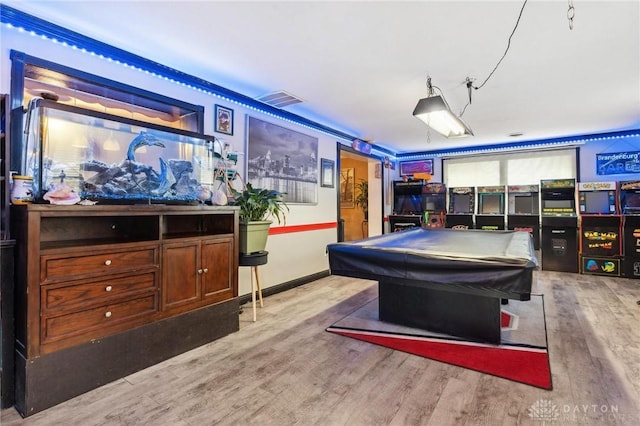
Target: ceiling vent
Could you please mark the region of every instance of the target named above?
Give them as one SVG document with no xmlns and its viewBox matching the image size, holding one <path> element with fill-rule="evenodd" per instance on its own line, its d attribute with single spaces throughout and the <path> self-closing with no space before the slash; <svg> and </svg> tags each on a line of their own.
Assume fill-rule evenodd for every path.
<svg viewBox="0 0 640 426">
<path fill-rule="evenodd" d="M 281 90 L 267 94 L 257 98 L 257 100 L 278 108 L 283 108 L 283 107 L 303 102 L 302 100 L 286 92 Z"/>
</svg>

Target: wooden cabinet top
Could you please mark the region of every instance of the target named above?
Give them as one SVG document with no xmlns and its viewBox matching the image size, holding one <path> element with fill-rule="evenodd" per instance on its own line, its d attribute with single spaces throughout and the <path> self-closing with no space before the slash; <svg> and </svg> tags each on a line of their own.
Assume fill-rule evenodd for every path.
<svg viewBox="0 0 640 426">
<path fill-rule="evenodd" d="M 13 208 L 18 209 L 25 209 L 29 212 L 39 213 L 42 215 L 59 215 L 74 216 L 81 215 L 85 216 L 102 215 L 170 215 L 177 214 L 181 215 L 196 214 L 226 214 L 233 213 L 240 210 L 238 206 L 220 206 L 198 205 L 163 205 L 159 204 L 143 205 L 105 205 L 99 204 L 91 206 L 75 205 L 28 204 L 23 205 L 14 205 Z"/>
</svg>

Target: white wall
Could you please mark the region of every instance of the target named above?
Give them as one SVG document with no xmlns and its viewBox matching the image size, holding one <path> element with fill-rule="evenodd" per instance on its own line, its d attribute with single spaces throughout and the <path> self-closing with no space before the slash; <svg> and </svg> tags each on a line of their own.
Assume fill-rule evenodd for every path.
<svg viewBox="0 0 640 426">
<path fill-rule="evenodd" d="M 214 134 L 237 151 L 246 152 L 245 128 L 246 114 L 319 138 L 318 159 L 325 158 L 336 161 L 336 138 L 307 128 L 277 119 L 220 99 L 216 97 L 91 55 L 2 25 L 0 29 L 0 92 L 9 94 L 11 62 L 9 57 L 11 49 L 36 57 L 180 100 L 205 107 L 204 130 L 205 134 Z M 328 270 L 328 263 L 325 254 L 326 244 L 337 241 L 337 232 L 335 228 L 271 235 L 268 241 L 269 261 L 267 265 L 260 267 L 261 285 L 265 288 Z M 337 217 L 336 202 L 337 197 L 336 188 L 323 188 L 318 184 L 318 205 L 290 205 L 285 225 L 314 225 L 335 222 Z M 232 136 L 214 133 L 214 103 L 234 109 L 234 132 Z M 239 283 L 239 295 L 250 294 L 250 281 L 249 268 L 240 268 Z M 239 160 L 239 173 L 244 176 L 244 155 Z"/>
</svg>

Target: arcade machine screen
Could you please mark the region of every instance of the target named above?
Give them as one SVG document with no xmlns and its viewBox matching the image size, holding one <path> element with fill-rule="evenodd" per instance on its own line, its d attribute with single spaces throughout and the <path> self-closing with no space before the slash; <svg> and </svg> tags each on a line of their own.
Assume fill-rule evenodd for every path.
<svg viewBox="0 0 640 426">
<path fill-rule="evenodd" d="M 514 195 L 514 208 L 516 214 L 538 214 L 538 209 L 534 208 L 537 204 L 537 196 L 535 197 L 529 194 L 530 195 Z"/>
<path fill-rule="evenodd" d="M 611 210 L 610 199 L 610 195 L 609 191 L 604 191 L 587 191 L 582 194 L 585 200 L 585 211 L 581 213 L 590 214 L 608 214 L 612 213 Z"/>
<path fill-rule="evenodd" d="M 401 215 L 419 215 L 423 213 L 422 202 L 422 194 L 396 194 L 394 202 L 394 210 L 396 214 Z"/>
<path fill-rule="evenodd" d="M 574 201 L 567 199 L 543 199 L 544 209 L 551 209 L 570 210 L 574 210 Z"/>
<path fill-rule="evenodd" d="M 479 202 L 479 214 L 502 214 L 504 205 L 503 200 L 503 194 L 495 193 L 497 194 L 481 194 Z"/>
<path fill-rule="evenodd" d="M 466 214 L 471 213 L 471 200 L 472 194 L 453 194 L 452 198 L 453 208 L 453 213 L 461 213 Z"/>
<path fill-rule="evenodd" d="M 433 212 L 444 211 L 446 210 L 445 205 L 445 198 L 444 194 L 423 194 L 424 206 L 425 211 Z"/>
<path fill-rule="evenodd" d="M 640 215 L 640 189 L 636 190 L 630 190 L 621 192 L 621 204 L 623 212 L 622 213 L 626 215 Z"/>
</svg>

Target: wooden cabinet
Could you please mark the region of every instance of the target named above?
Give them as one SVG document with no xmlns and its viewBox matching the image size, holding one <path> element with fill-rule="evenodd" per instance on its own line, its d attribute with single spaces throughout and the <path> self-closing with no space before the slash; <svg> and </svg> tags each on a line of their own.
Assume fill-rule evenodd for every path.
<svg viewBox="0 0 640 426">
<path fill-rule="evenodd" d="M 114 207 L 96 207 L 36 205 L 13 206 L 17 249 L 20 254 L 17 271 L 18 322 L 16 339 L 18 344 L 28 358 L 54 352 L 63 348 L 87 342 L 155 320 L 160 316 L 160 215 L 127 213 L 125 209 L 118 210 Z M 105 292 L 97 291 L 101 286 Z"/>
<path fill-rule="evenodd" d="M 163 244 L 163 310 L 178 309 L 186 306 L 190 307 L 217 302 L 232 297 L 233 291 L 232 281 L 233 273 L 233 262 L 229 261 L 233 258 L 233 239 L 228 237 L 192 240 Z"/>
<path fill-rule="evenodd" d="M 12 206 L 12 233 L 16 238 L 16 343 L 18 351 L 16 408 L 25 416 L 89 389 L 239 329 L 237 293 L 238 248 L 237 237 L 238 210 L 234 207 L 177 206 L 59 206 L 33 204 Z M 85 366 L 83 374 L 62 379 L 64 390 L 53 395 L 46 385 L 54 371 L 68 365 Z M 111 368 L 94 369 L 91 363 L 102 362 L 107 355 Z M 181 333 L 182 329 L 189 329 L 189 334 Z M 141 358 L 131 359 L 137 352 Z"/>
<path fill-rule="evenodd" d="M 202 241 L 202 284 L 202 298 L 208 303 L 212 303 L 229 298 L 233 291 L 232 284 L 232 279 L 234 272 L 234 265 L 231 261 L 234 252 L 233 247 L 233 241 L 229 238 L 223 239 Z"/>
<path fill-rule="evenodd" d="M 54 284 L 41 285 L 41 342 L 42 352 L 50 352 L 57 348 L 84 341 L 99 338 L 114 332 L 151 321 L 159 309 L 156 263 L 148 272 L 128 274 L 107 274 L 79 281 L 64 281 Z M 110 253 L 116 255 L 121 253 Z"/>
<path fill-rule="evenodd" d="M 163 246 L 163 307 L 169 309 L 195 303 L 201 299 L 200 292 L 201 287 L 197 271 L 200 266 L 200 243 L 179 242 L 177 243 L 167 244 Z"/>
</svg>

